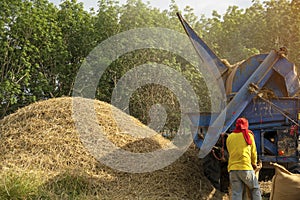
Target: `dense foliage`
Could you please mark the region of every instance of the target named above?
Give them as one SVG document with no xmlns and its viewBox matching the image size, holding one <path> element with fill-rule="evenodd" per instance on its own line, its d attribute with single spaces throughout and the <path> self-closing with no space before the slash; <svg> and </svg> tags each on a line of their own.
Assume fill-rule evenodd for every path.
<svg viewBox="0 0 300 200">
<path fill-rule="evenodd" d="M 103 41 L 114 35 L 131 29 L 145 27 L 163 27 L 184 33 L 175 12 L 182 12 L 187 21 L 217 54 L 221 58 L 226 58 L 229 62 L 233 63 L 243 60 L 256 53 L 265 53 L 283 46 L 287 47 L 289 51 L 289 59 L 300 67 L 299 49 L 300 45 L 300 0 L 272 0 L 264 2 L 253 0 L 252 6 L 246 9 L 241 9 L 235 6 L 229 7 L 223 16 L 214 11 L 212 17 L 196 16 L 193 9 L 188 7 L 181 11 L 173 0 L 168 10 L 160 10 L 144 3 L 140 0 L 128 0 L 125 5 L 121 5 L 115 0 L 99 0 L 97 10 L 85 11 L 83 4 L 73 0 L 65 0 L 57 7 L 46 0 L 0 0 L 0 76 L 0 118 L 13 112 L 19 108 L 38 100 L 71 95 L 75 78 L 79 68 L 90 51 Z M 145 49 L 124 55 L 110 65 L 101 78 L 96 94 L 97 99 L 110 102 L 112 92 L 118 81 L 126 72 L 136 66 L 146 63 L 157 63 L 169 66 L 181 73 L 191 82 L 197 94 L 200 108 L 204 110 L 210 110 L 210 98 L 201 76 L 195 68 L 177 55 L 159 50 Z M 143 86 L 132 95 L 130 103 L 130 113 L 147 124 L 150 120 L 148 114 L 151 105 L 158 103 L 164 105 L 168 113 L 167 128 L 176 130 L 176 121 L 180 114 L 178 102 L 173 92 L 162 86 L 151 84 Z"/>
</svg>

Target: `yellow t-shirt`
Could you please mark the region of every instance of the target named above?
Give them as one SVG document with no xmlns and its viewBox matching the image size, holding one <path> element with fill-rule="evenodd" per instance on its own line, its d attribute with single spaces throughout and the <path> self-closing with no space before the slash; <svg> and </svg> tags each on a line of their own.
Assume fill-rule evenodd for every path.
<svg viewBox="0 0 300 200">
<path fill-rule="evenodd" d="M 242 131 L 241 133 L 231 133 L 228 137 L 226 141 L 227 148 L 229 153 L 228 170 L 228 171 L 235 170 L 253 170 L 253 168 L 251 164 L 256 165 L 257 161 L 257 153 L 255 141 L 253 135 L 249 133 L 250 136 L 253 144 L 249 145 L 247 144 L 243 136 L 243 135 Z"/>
</svg>

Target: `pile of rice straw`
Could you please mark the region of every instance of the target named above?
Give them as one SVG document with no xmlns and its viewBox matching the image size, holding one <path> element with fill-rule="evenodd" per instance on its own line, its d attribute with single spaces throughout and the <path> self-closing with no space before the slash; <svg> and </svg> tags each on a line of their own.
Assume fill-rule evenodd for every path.
<svg viewBox="0 0 300 200">
<path fill-rule="evenodd" d="M 203 174 L 201 167 L 201 162 L 197 157 L 197 149 L 192 145 L 178 160 L 166 167 L 153 172 L 141 173 L 131 173 L 115 170 L 97 161 L 82 144 L 75 126 L 72 110 L 72 97 L 63 97 L 37 102 L 25 107 L 6 117 L 0 121 L 0 176 L 11 171 L 17 174 L 33 172 L 40 174 L 43 179 L 42 186 L 53 190 L 54 195 L 61 197 L 66 186 L 66 176 L 75 181 L 81 180 L 80 184 L 86 189 L 85 194 L 91 199 L 209 199 L 220 199 L 222 194 L 215 191 Z M 155 133 L 149 138 L 140 138 L 134 137 L 119 129 L 117 123 L 111 115 L 111 110 L 119 116 L 118 122 L 123 122 L 128 129 L 139 129 L 149 131 L 147 127 L 134 118 L 126 114 L 109 104 L 95 100 L 94 102 L 98 123 L 105 131 L 107 138 L 118 147 L 134 152 L 151 152 L 168 145 L 170 141 Z"/>
</svg>

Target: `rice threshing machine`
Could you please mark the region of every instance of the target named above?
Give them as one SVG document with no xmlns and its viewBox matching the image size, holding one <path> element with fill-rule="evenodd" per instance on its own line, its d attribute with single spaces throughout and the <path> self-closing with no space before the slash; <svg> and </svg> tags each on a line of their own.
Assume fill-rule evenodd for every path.
<svg viewBox="0 0 300 200">
<path fill-rule="evenodd" d="M 277 50 L 273 50 L 266 54 L 255 55 L 240 63 L 232 67 L 226 66 L 194 31 L 182 17 L 179 13 L 178 16 L 196 51 L 202 60 L 206 60 L 214 63 L 208 67 L 217 68 L 216 78 L 221 80 L 219 83 L 224 85 L 227 100 L 226 101 L 225 109 L 217 113 L 187 113 L 191 121 L 194 140 L 195 145 L 199 148 L 199 156 L 203 161 L 203 169 L 206 176 L 210 181 L 214 187 L 222 191 L 227 191 L 228 185 L 228 180 L 226 152 L 226 137 L 235 127 L 235 122 L 237 118 L 244 117 L 248 119 L 249 123 L 249 129 L 253 131 L 256 143 L 258 155 L 258 159 L 262 161 L 263 167 L 260 175 L 260 179 L 264 179 L 268 172 L 272 171 L 270 162 L 279 163 L 283 165 L 292 172 L 296 173 L 300 173 L 300 139 L 298 130 L 300 114 L 300 99 L 297 95 L 300 89 L 299 79 L 295 69 L 295 65 L 286 58 L 287 51 L 284 47 Z"/>
</svg>

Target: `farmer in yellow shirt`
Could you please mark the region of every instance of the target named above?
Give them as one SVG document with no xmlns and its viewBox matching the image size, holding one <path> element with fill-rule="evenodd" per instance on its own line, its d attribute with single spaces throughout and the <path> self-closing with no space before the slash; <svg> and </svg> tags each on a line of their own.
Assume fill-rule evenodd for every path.
<svg viewBox="0 0 300 200">
<path fill-rule="evenodd" d="M 253 133 L 248 129 L 248 120 L 244 118 L 239 118 L 236 122 L 236 129 L 227 137 L 226 143 L 229 154 L 228 168 L 230 181 L 232 192 L 232 200 L 243 200 L 243 192 L 245 185 L 250 189 L 252 198 L 254 200 L 260 200 L 262 199 L 258 181 L 255 175 L 254 171 L 257 165 L 257 155 L 256 146 Z"/>
</svg>

